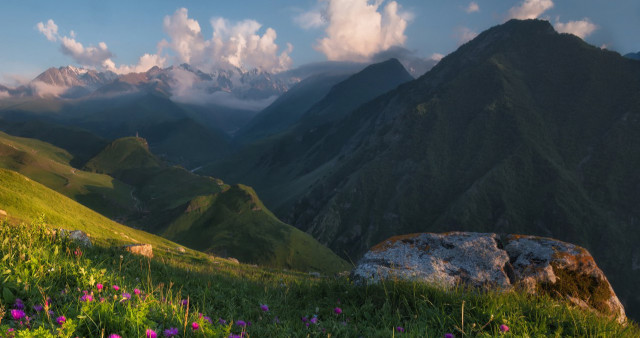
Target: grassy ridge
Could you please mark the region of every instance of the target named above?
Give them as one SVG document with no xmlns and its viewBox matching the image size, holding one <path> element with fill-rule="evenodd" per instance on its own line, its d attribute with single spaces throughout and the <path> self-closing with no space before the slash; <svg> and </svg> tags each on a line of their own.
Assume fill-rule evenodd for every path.
<svg viewBox="0 0 640 338">
<path fill-rule="evenodd" d="M 251 188 L 241 185 L 233 185 L 214 195 L 203 196 L 193 199 L 183 213 L 169 224 L 167 228 L 161 232 L 162 236 L 177 241 L 195 249 L 225 256 L 232 256 L 244 262 L 255 262 L 259 264 L 285 267 L 300 270 L 322 271 L 335 273 L 349 269 L 349 265 L 328 249 L 320 244 L 307 234 L 278 220 L 262 203 Z"/>
<path fill-rule="evenodd" d="M 91 248 L 78 247 L 75 243 L 52 235 L 42 224 L 14 226 L 0 220 L 0 270 L 3 281 L 0 300 L 0 335 L 5 335 L 11 328 L 17 337 L 98 337 L 116 334 L 126 337 L 144 337 L 148 329 L 161 334 L 164 330 L 176 328 L 180 337 L 226 337 L 244 332 L 250 337 L 399 337 L 441 337 L 448 332 L 459 336 L 591 336 L 638 337 L 640 330 L 634 323 L 624 326 L 544 297 L 538 298 L 516 293 L 482 293 L 460 290 L 446 291 L 418 283 L 391 282 L 373 286 L 355 286 L 346 278 L 318 279 L 299 274 L 262 269 L 208 259 L 195 259 L 187 261 L 180 257 L 168 257 L 148 259 L 98 245 Z M 21 307 L 30 318 L 28 326 L 12 318 L 11 310 Z M 40 313 L 32 306 L 49 305 Z M 66 320 L 63 324 L 56 323 L 62 315 Z M 510 329 L 503 333 L 500 329 L 501 324 Z"/>
<path fill-rule="evenodd" d="M 93 173 L 75 169 L 70 164 L 73 158 L 66 150 L 54 146 L 50 144 L 33 139 L 16 137 L 0 132 L 0 167 L 18 172 L 74 200 L 78 201 L 92 209 L 113 218 L 119 217 L 131 211 L 131 206 L 135 204 L 131 194 L 132 188 L 108 175 Z"/>
</svg>

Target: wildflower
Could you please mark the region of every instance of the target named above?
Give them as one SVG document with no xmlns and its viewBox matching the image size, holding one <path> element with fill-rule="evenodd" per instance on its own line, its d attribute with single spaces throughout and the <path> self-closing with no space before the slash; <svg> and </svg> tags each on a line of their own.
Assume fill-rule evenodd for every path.
<svg viewBox="0 0 640 338">
<path fill-rule="evenodd" d="M 261 304 L 260 307 L 261 310 L 265 312 L 269 311 L 269 309 L 268 305 L 264 304 Z"/>
<path fill-rule="evenodd" d="M 306 323 L 308 320 L 309 319 L 305 316 L 301 318 L 302 322 Z"/>
<path fill-rule="evenodd" d="M 164 332 L 163 333 L 165 337 L 173 337 L 178 335 L 178 329 L 176 328 L 171 328 L 164 330 Z"/>
<path fill-rule="evenodd" d="M 501 324 L 499 328 L 500 330 L 500 331 L 504 333 L 509 331 L 509 327 L 507 325 L 503 324 L 502 325 Z"/>
<path fill-rule="evenodd" d="M 227 337 L 230 338 L 241 338 L 241 337 L 240 335 L 236 335 L 232 333 Z"/>
<path fill-rule="evenodd" d="M 210 317 L 206 316 L 205 315 L 203 319 L 211 324 L 212 324 L 212 319 Z"/>
<path fill-rule="evenodd" d="M 188 302 L 188 301 L 187 299 L 183 299 L 182 301 L 181 299 L 181 303 L 183 306 L 187 306 Z"/>
<path fill-rule="evenodd" d="M 131 299 L 131 294 L 129 293 L 124 293 L 122 294 L 123 300 L 127 300 Z"/>
<path fill-rule="evenodd" d="M 14 306 L 15 309 L 22 310 L 24 309 L 24 304 L 22 300 L 18 298 L 16 298 Z"/>
<path fill-rule="evenodd" d="M 66 321 L 66 317 L 64 316 L 59 316 L 58 318 L 57 316 L 56 323 L 59 325 L 63 325 Z"/>
<path fill-rule="evenodd" d="M 134 288 L 134 293 L 135 295 L 139 295 L 141 294 L 141 290 L 140 290 L 136 288 L 135 290 Z"/>
<path fill-rule="evenodd" d="M 311 325 L 308 323 L 309 322 L 305 323 L 306 327 L 309 327 Z"/>
<path fill-rule="evenodd" d="M 280 324 L 280 321 L 278 316 L 275 316 L 275 319 L 274 317 L 273 321 L 275 324 Z"/>
<path fill-rule="evenodd" d="M 405 329 L 403 327 L 399 326 L 397 328 L 396 326 L 396 331 L 400 333 L 404 333 L 405 331 Z"/>
<path fill-rule="evenodd" d="M 336 307 L 335 309 L 334 307 L 334 312 L 339 315 L 340 314 L 342 313 L 342 309 L 338 307 Z"/>
<path fill-rule="evenodd" d="M 101 303 L 105 301 L 105 298 L 101 297 L 100 300 Z"/>
<path fill-rule="evenodd" d="M 453 334 L 451 333 L 446 333 L 444 336 L 444 338 L 455 338 Z"/>
<path fill-rule="evenodd" d="M 318 319 L 317 316 L 313 316 L 315 317 L 311 318 L 310 322 L 314 324 L 317 324 L 318 323 Z"/>
<path fill-rule="evenodd" d="M 116 291 L 117 291 L 121 288 L 117 285 L 113 285 L 112 288 Z"/>
<path fill-rule="evenodd" d="M 192 330 L 196 331 L 197 330 L 199 329 L 199 324 L 197 322 L 193 322 L 192 325 Z"/>
<path fill-rule="evenodd" d="M 244 327 L 247 325 L 246 322 L 242 321 L 243 320 L 238 320 L 236 323 L 237 326 Z"/>
<path fill-rule="evenodd" d="M 17 309 L 13 309 L 12 311 L 11 309 L 11 315 L 14 320 L 19 320 L 25 317 L 25 312 L 21 310 Z"/>
<path fill-rule="evenodd" d="M 86 294 L 84 295 L 79 299 L 83 302 L 89 302 L 93 301 L 93 299 L 92 295 Z"/>
<path fill-rule="evenodd" d="M 111 334 L 107 337 L 110 338 L 123 338 L 119 335 L 115 334 Z"/>
<path fill-rule="evenodd" d="M 102 285 L 104 284 L 98 283 L 96 286 L 97 290 L 100 292 L 102 291 L 104 286 Z"/>
<path fill-rule="evenodd" d="M 54 315 L 54 311 L 50 310 L 49 309 L 48 313 L 51 317 L 52 316 Z"/>
<path fill-rule="evenodd" d="M 39 312 L 43 311 L 44 309 L 44 307 L 42 305 L 38 304 L 33 306 L 34 311 Z"/>
<path fill-rule="evenodd" d="M 218 323 L 221 325 L 226 325 L 227 322 L 225 322 L 227 321 L 221 318 L 219 318 Z"/>
<path fill-rule="evenodd" d="M 146 338 L 157 338 L 157 334 L 154 330 L 150 329 L 147 329 L 146 332 Z"/>
</svg>

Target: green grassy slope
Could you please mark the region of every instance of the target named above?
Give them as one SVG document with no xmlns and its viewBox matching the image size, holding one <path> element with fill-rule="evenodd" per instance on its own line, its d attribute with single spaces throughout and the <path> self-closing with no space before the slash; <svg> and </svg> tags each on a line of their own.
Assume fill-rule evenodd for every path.
<svg viewBox="0 0 640 338">
<path fill-rule="evenodd" d="M 114 245 L 140 243 L 150 244 L 154 246 L 154 252 L 175 252 L 176 244 L 157 236 L 116 223 L 88 208 L 14 171 L 0 169 L 0 209 L 5 210 L 11 219 L 30 221 L 39 219 L 44 214 L 44 221 L 53 226 L 73 230 L 81 230 L 90 234 L 92 241 L 106 245 Z"/>
<path fill-rule="evenodd" d="M 129 220 L 135 224 L 151 232 L 161 234 L 188 247 L 225 256 L 232 256 L 245 262 L 304 270 L 314 270 L 335 272 L 347 269 L 347 263 L 309 236 L 277 219 L 261 202 L 253 190 L 247 187 L 229 187 L 219 180 L 194 174 L 182 168 L 165 165 L 150 152 L 144 138 L 129 138 L 117 139 L 86 164 L 86 170 L 107 173 L 135 187 L 134 195 L 140 210 L 139 214 Z"/>
<path fill-rule="evenodd" d="M 241 261 L 301 270 L 338 272 L 350 269 L 349 265 L 305 233 L 280 221 L 265 207 L 251 188 L 240 185 L 233 185 L 218 194 L 198 197 L 192 200 L 181 215 L 171 222 L 161 233 L 164 237 L 174 240 L 192 248 L 218 255 L 235 257 Z"/>
<path fill-rule="evenodd" d="M 448 333 L 465 336 L 492 337 L 500 336 L 535 337 L 565 336 L 576 337 L 639 337 L 640 330 L 634 322 L 625 326 L 544 297 L 534 297 L 517 293 L 482 293 L 460 290 L 444 290 L 420 283 L 389 282 L 381 285 L 355 286 L 345 278 L 311 278 L 307 275 L 252 267 L 210 257 L 161 256 L 150 260 L 98 244 L 92 248 L 78 248 L 77 244 L 54 236 L 40 224 L 13 226 L 0 220 L 0 269 L 2 277 L 0 307 L 7 310 L 0 323 L 0 335 L 5 336 L 11 327 L 16 337 L 106 337 L 114 333 L 124 337 L 144 337 L 147 330 L 154 330 L 160 337 L 165 329 L 177 328 L 180 337 L 229 337 L 230 333 L 256 337 L 441 337 Z M 30 317 L 29 328 L 13 319 L 9 309 L 16 307 L 17 299 L 21 300 L 26 315 Z M 48 296 L 51 314 L 35 311 L 34 305 L 43 305 Z M 500 325 L 508 325 L 508 333 L 501 333 Z M 60 316 L 67 318 L 64 324 L 55 323 Z M 260 309 L 261 304 L 267 305 L 268 309 Z M 239 326 L 241 319 L 248 325 Z M 117 292 L 112 285 L 120 287 Z"/>
<path fill-rule="evenodd" d="M 11 136 L 0 132 L 0 167 L 16 171 L 62 194 L 82 203 L 92 209 L 113 218 L 121 217 L 131 212 L 134 201 L 131 195 L 131 187 L 114 178 L 107 175 L 77 170 L 69 165 L 73 158 L 67 151 L 44 142 L 33 139 Z"/>
</svg>

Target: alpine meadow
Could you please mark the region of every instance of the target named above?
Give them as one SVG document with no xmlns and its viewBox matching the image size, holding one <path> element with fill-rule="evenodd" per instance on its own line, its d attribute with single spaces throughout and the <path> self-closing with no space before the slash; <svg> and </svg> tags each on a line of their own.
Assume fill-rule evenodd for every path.
<svg viewBox="0 0 640 338">
<path fill-rule="evenodd" d="M 572 0 L 449 1 L 391 0 L 291 0 L 232 2 L 193 1 L 181 5 L 171 1 L 37 2 L 0 3 L 0 189 L 0 337 L 255 337 L 640 337 L 640 121 L 640 4 L 634 1 Z"/>
</svg>

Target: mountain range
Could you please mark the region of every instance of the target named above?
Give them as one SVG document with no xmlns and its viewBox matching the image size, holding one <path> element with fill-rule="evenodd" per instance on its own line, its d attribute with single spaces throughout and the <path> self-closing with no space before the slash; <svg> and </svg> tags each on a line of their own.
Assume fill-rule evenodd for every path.
<svg viewBox="0 0 640 338">
<path fill-rule="evenodd" d="M 127 75 L 94 72 L 67 67 L 46 71 L 38 82 L 66 90 L 57 97 L 37 95 L 32 86 L 21 89 L 0 88 L 0 129 L 10 134 L 37 138 L 64 149 L 64 166 L 55 168 L 28 151 L 17 152 L 5 145 L 5 167 L 38 178 L 51 189 L 63 191 L 70 185 L 51 172 L 75 171 L 102 183 L 65 194 L 123 223 L 142 228 L 197 249 L 263 263 L 259 253 L 267 251 L 266 260 L 277 266 L 308 266 L 309 257 L 324 257 L 338 267 L 345 263 L 321 245 L 354 262 L 374 244 L 395 235 L 419 232 L 469 231 L 525 234 L 558 238 L 587 248 L 607 275 L 631 318 L 640 317 L 640 298 L 634 290 L 640 282 L 640 222 L 640 179 L 636 172 L 640 164 L 640 62 L 588 44 L 574 35 L 557 33 L 549 22 L 538 20 L 512 20 L 483 32 L 443 59 L 428 72 L 415 80 L 396 58 L 364 67 L 322 68 L 276 75 L 262 72 L 225 71 L 205 73 L 186 65 Z M 256 244 L 249 248 L 243 240 Z"/>
</svg>

